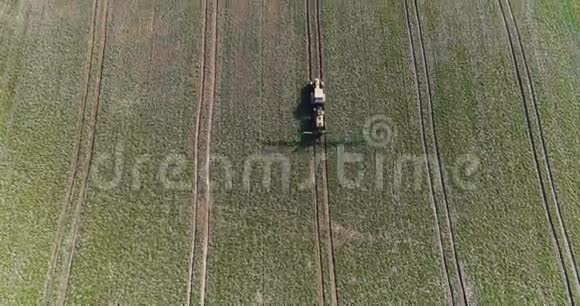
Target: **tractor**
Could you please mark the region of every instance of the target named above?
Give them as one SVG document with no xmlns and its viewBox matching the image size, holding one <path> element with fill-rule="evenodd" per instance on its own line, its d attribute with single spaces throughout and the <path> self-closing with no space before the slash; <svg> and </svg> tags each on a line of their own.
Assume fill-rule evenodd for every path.
<svg viewBox="0 0 580 306">
<path fill-rule="evenodd" d="M 312 109 L 312 134 L 316 135 L 320 135 L 326 133 L 326 127 L 324 105 L 325 104 L 324 83 L 323 81 L 317 78 L 309 83 L 310 89 L 310 102 Z"/>
</svg>

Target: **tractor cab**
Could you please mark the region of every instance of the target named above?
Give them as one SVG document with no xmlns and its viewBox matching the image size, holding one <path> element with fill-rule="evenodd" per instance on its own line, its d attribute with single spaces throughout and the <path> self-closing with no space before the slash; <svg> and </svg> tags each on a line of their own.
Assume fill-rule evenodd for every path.
<svg viewBox="0 0 580 306">
<path fill-rule="evenodd" d="M 320 105 L 324 104 L 325 100 L 325 95 L 323 91 L 324 83 L 319 79 L 314 79 L 316 80 L 310 82 L 310 85 L 312 89 L 311 96 L 311 103 L 314 105 L 320 104 Z"/>
<path fill-rule="evenodd" d="M 323 134 L 326 130 L 324 105 L 325 101 L 325 95 L 323 90 L 324 84 L 320 79 L 316 79 L 310 82 L 311 90 L 311 102 L 313 114 L 313 133 Z"/>
</svg>

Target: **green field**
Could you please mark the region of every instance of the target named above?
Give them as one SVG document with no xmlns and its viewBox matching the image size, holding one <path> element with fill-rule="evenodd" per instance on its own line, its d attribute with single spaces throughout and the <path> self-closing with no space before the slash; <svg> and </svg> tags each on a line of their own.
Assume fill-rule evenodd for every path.
<svg viewBox="0 0 580 306">
<path fill-rule="evenodd" d="M 384 0 L 380 1 L 312 0 L 128 0 L 0 0 L 0 304 L 565 304 L 580 302 L 580 168 L 578 162 L 580 154 L 580 7 L 577 1 L 470 0 L 466 1 Z M 305 87 L 309 79 L 321 76 L 325 82 L 327 134 L 314 146 L 302 132 L 308 130 L 309 100 Z"/>
<path fill-rule="evenodd" d="M 218 91 L 215 104 L 214 127 L 212 151 L 216 157 L 229 161 L 233 178 L 231 187 L 227 186 L 225 162 L 217 159 L 213 173 L 215 185 L 214 208 L 211 224 L 213 234 L 209 245 L 207 301 L 213 304 L 236 303 L 273 303 L 277 301 L 295 301 L 302 304 L 313 304 L 316 300 L 316 262 L 314 250 L 314 233 L 311 189 L 299 189 L 298 184 L 307 179 L 309 158 L 307 151 L 288 155 L 293 148 L 279 147 L 268 149 L 270 143 L 295 140 L 297 128 L 293 114 L 298 105 L 300 90 L 307 78 L 304 39 L 304 5 L 295 1 L 253 1 L 224 3 L 219 30 L 220 42 L 218 49 Z M 289 166 L 288 179 L 284 178 L 284 163 Z M 269 185 L 262 182 L 264 172 L 271 180 Z M 275 153 L 288 159 L 277 162 Z M 271 159 L 271 172 L 266 168 Z"/>
<path fill-rule="evenodd" d="M 453 209 L 457 232 L 458 257 L 462 264 L 465 285 L 475 299 L 485 303 L 548 303 L 552 301 L 565 302 L 565 294 L 552 239 L 550 226 L 545 214 L 529 140 L 525 117 L 505 29 L 497 2 L 476 2 L 460 5 L 452 1 L 427 4 L 422 6 L 427 63 L 431 73 L 435 116 L 442 160 L 451 163 L 462 154 L 469 153 L 476 154 L 481 162 L 476 188 L 469 192 L 458 192 L 452 187 L 448 193 L 450 205 Z M 467 29 L 460 34 L 457 28 Z"/>
<path fill-rule="evenodd" d="M 414 292 L 413 300 L 419 303 L 443 303 L 446 295 L 443 269 L 432 200 L 425 170 L 419 114 L 407 34 L 403 2 L 392 3 L 338 1 L 325 3 L 323 20 L 326 73 L 325 79 L 328 86 L 329 103 L 328 112 L 339 114 L 329 118 L 329 125 L 337 136 L 329 135 L 330 139 L 349 135 L 357 141 L 369 120 L 376 116 L 389 125 L 392 130 L 384 146 L 353 145 L 344 147 L 346 153 L 359 154 L 360 162 L 344 165 L 345 180 L 353 180 L 350 185 L 340 181 L 339 146 L 330 150 L 330 199 L 335 235 L 336 269 L 339 297 L 346 303 L 401 303 L 409 300 L 409 292 Z M 366 40 L 366 34 L 375 39 Z M 361 174 L 360 182 L 354 181 Z M 422 172 L 415 174 L 416 169 Z"/>
</svg>

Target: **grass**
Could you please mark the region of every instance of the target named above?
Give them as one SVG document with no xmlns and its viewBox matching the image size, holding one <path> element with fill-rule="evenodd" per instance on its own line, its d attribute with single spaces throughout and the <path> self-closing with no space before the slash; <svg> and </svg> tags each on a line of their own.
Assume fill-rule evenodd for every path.
<svg viewBox="0 0 580 306">
<path fill-rule="evenodd" d="M 2 26 L 2 30 L 0 33 L 0 54 L 2 59 L 0 62 L 0 119 L 0 139 L 4 138 L 9 118 L 14 100 L 14 96 L 19 75 L 22 67 L 23 49 L 25 46 L 27 34 L 26 20 L 26 13 L 18 9 L 5 10 L 0 14 L 0 22 Z"/>
<path fill-rule="evenodd" d="M 359 173 L 363 175 L 359 185 L 350 187 L 339 179 L 337 148 L 332 148 L 330 154 L 330 198 L 334 237 L 337 281 L 339 300 L 345 303 L 371 304 L 382 303 L 443 303 L 445 298 L 445 285 L 426 170 L 422 163 L 424 159 L 419 116 L 403 4 L 399 2 L 388 5 L 369 1 L 357 2 L 340 1 L 336 2 L 323 1 L 323 28 L 329 122 L 330 138 L 340 139 L 348 136 L 360 140 L 366 123 L 376 115 L 391 119 L 391 128 L 396 132 L 391 143 L 384 147 L 376 147 L 366 144 L 346 148 L 347 152 L 359 154 L 362 159 L 345 167 L 348 179 L 355 179 Z M 418 177 L 414 176 L 414 170 L 420 171 Z M 399 185 L 397 177 L 402 177 Z"/>
<path fill-rule="evenodd" d="M 449 187 L 449 198 L 457 231 L 458 256 L 465 276 L 466 286 L 471 293 L 470 299 L 479 303 L 565 303 L 565 291 L 537 179 L 522 105 L 506 34 L 497 2 L 458 3 L 452 0 L 436 3 L 420 2 L 420 11 L 423 17 L 428 64 L 432 73 L 435 113 L 443 162 L 450 164 L 466 153 L 474 154 L 481 163 L 475 189 L 464 191 Z"/>
<path fill-rule="evenodd" d="M 526 76 L 523 76 L 525 101 L 531 112 L 529 131 L 509 43 L 497 1 L 418 1 L 421 34 L 415 13 L 415 0 L 409 0 L 410 28 L 415 53 L 411 51 L 404 1 L 336 1 L 322 1 L 322 32 L 329 134 L 329 194 L 338 299 L 341 304 L 439 304 L 462 301 L 462 287 L 471 304 L 566 304 L 566 289 L 549 221 L 553 222 L 568 272 L 574 269 L 555 208 L 559 203 L 572 253 L 580 257 L 580 187 L 578 125 L 579 46 L 577 1 L 556 2 L 511 0 L 529 66 L 555 189 L 551 185 Z M 214 72 L 207 54 L 203 68 L 201 1 L 109 1 L 109 19 L 103 28 L 103 0 L 99 2 L 86 110 L 78 116 L 84 90 L 86 57 L 91 37 L 92 1 L 45 2 L 6 1 L 0 5 L 0 274 L 0 301 L 7 304 L 34 304 L 63 301 L 73 304 L 185 304 L 191 251 L 192 182 L 194 177 L 193 154 L 196 109 L 203 72 L 208 85 Z M 219 1 L 216 93 L 210 144 L 205 143 L 208 104 L 202 105 L 198 159 L 203 161 L 208 144 L 212 157 L 212 204 L 205 299 L 210 304 L 317 303 L 322 289 L 326 303 L 331 303 L 326 224 L 321 222 L 321 260 L 317 252 L 313 185 L 309 185 L 311 150 L 298 148 L 302 128 L 299 115 L 308 74 L 304 1 Z M 374 117 L 391 126 L 392 142 L 377 147 L 365 141 L 364 129 Z M 51 293 L 44 291 L 62 207 L 69 207 L 64 216 L 62 246 L 58 251 Z M 196 236 L 192 293 L 193 304 L 200 302 L 202 237 Z M 83 119 L 78 163 L 72 168 L 79 120 Z M 276 157 L 283 161 L 273 161 L 270 186 L 261 181 L 269 159 Z M 580 300 L 577 278 L 569 277 L 575 302 Z M 543 176 L 548 201 L 544 204 L 537 173 Z M 102 28 L 108 32 L 101 69 Z M 514 41 L 519 70 L 524 73 L 519 45 Z M 73 172 L 71 201 L 65 199 L 69 178 Z M 290 167 L 287 181 L 284 175 L 284 162 Z M 202 202 L 206 191 L 199 189 L 197 198 Z M 532 149 L 538 152 L 538 171 Z M 318 214 L 324 214 L 322 197 Z M 460 270 L 455 266 L 454 245 Z M 324 283 L 319 289 L 319 269 Z M 436 155 L 440 152 L 441 174 Z"/>
<path fill-rule="evenodd" d="M 220 30 L 221 44 L 219 55 L 218 97 L 215 104 L 213 153 L 230 161 L 235 172 L 232 188 L 227 190 L 222 162 L 214 167 L 214 205 L 208 266 L 208 303 L 267 303 L 279 301 L 293 301 L 308 304 L 316 302 L 316 268 L 313 225 L 312 195 L 310 189 L 300 190 L 298 185 L 308 178 L 308 151 L 292 152 L 293 146 L 268 148 L 268 143 L 283 142 L 294 142 L 299 134 L 298 124 L 293 115 L 300 102 L 300 92 L 308 77 L 304 59 L 305 55 L 304 12 L 303 4 L 298 1 L 250 1 L 228 3 L 224 6 Z M 284 191 L 281 167 L 274 162 L 270 189 L 261 183 L 263 167 L 259 155 L 277 152 L 288 158 L 290 172 L 288 189 Z M 259 159 L 252 165 L 248 191 L 244 185 L 243 175 L 245 163 L 253 156 Z"/>
<path fill-rule="evenodd" d="M 187 1 L 170 4 L 162 1 L 143 2 L 110 2 L 108 32 L 94 150 L 86 201 L 82 204 L 79 238 L 76 245 L 66 302 L 75 304 L 102 303 L 142 304 L 147 303 L 178 304 L 185 302 L 188 264 L 191 205 L 191 165 L 188 161 L 191 154 L 191 125 L 196 101 L 199 72 L 196 68 L 199 59 L 198 40 L 198 5 Z M 166 186 L 163 177 L 176 184 Z M 88 154 L 88 145 L 83 153 Z"/>
<path fill-rule="evenodd" d="M 564 224 L 572 247 L 572 251 L 576 257 L 576 270 L 580 269 L 578 258 L 580 251 L 580 212 L 576 204 L 580 200 L 579 189 L 580 172 L 574 163 L 579 153 L 580 148 L 577 135 L 569 132 L 575 130 L 580 118 L 580 110 L 577 102 L 580 74 L 577 68 L 577 60 L 580 56 L 578 49 L 580 42 L 578 38 L 578 24 L 576 16 L 575 22 L 571 24 L 568 19 L 571 13 L 579 14 L 578 8 L 573 9 L 568 6 L 572 3 L 547 3 L 535 2 L 531 5 L 525 7 L 521 1 L 513 1 L 514 14 L 521 31 L 522 40 L 530 68 L 531 77 L 534 87 L 548 155 Z M 580 292 L 576 291 L 576 301 L 580 298 Z M 578 284 L 576 280 L 576 290 L 578 290 Z"/>
<path fill-rule="evenodd" d="M 570 0 L 566 0 L 562 8 L 556 6 L 551 9 L 560 9 L 561 15 L 554 20 L 566 21 L 567 25 L 577 32 L 580 28 L 579 26 L 580 8 L 580 3 Z"/>
<path fill-rule="evenodd" d="M 10 114 L 8 121 L 1 122 L 3 133 L 0 142 L 2 147 L 0 189 L 1 215 L 6 217 L 0 239 L 3 249 L 0 258 L 3 281 L 0 290 L 4 302 L 18 304 L 34 304 L 40 301 L 50 255 L 51 245 L 55 232 L 61 201 L 64 194 L 76 117 L 77 112 L 71 111 L 79 98 L 82 89 L 76 85 L 81 83 L 84 43 L 86 39 L 85 16 L 81 9 L 73 11 L 68 17 L 59 16 L 50 8 L 46 8 L 46 15 L 41 14 L 44 5 L 28 5 L 13 5 L 14 33 L 22 33 L 26 11 L 29 15 L 29 25 L 27 37 L 19 43 L 16 36 L 13 40 L 3 38 L 2 48 L 15 48 L 9 59 L 21 63 L 14 66 L 5 66 L 4 76 L 8 75 L 14 81 L 18 74 L 18 83 L 7 85 L 13 88 L 6 90 L 8 101 L 2 102 Z M 18 60 L 14 56 L 22 56 Z"/>
</svg>

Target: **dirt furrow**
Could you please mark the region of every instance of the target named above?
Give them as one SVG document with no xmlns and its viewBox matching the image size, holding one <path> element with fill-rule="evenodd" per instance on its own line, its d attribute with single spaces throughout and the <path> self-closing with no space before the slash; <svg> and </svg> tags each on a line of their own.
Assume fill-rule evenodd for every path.
<svg viewBox="0 0 580 306">
<path fill-rule="evenodd" d="M 50 264 L 44 287 L 44 303 L 49 303 L 53 288 L 56 269 L 57 259 L 62 247 L 63 239 L 65 228 L 65 220 L 69 212 L 71 199 L 73 191 L 74 181 L 77 174 L 78 163 L 80 158 L 80 150 L 83 137 L 84 117 L 88 96 L 90 77 L 92 70 L 92 60 L 94 51 L 95 31 L 97 15 L 97 6 L 98 0 L 93 0 L 93 10 L 88 43 L 87 52 L 85 60 L 85 71 L 83 87 L 83 93 L 78 112 L 78 118 L 77 131 L 74 148 L 74 156 L 70 166 L 70 173 L 60 215 L 59 216 L 57 232 L 53 243 Z"/>
<path fill-rule="evenodd" d="M 314 230 L 315 236 L 315 252 L 317 264 L 317 277 L 318 301 L 320 305 L 325 305 L 324 278 L 321 240 L 320 221 L 320 216 L 319 211 L 320 211 L 317 176 L 316 172 L 318 168 L 317 165 L 318 160 L 317 160 L 315 148 L 310 148 L 310 161 L 313 189 Z M 305 4 L 306 40 L 307 51 L 306 53 L 307 57 L 309 80 L 314 79 L 313 70 L 313 58 L 311 24 L 311 9 L 310 0 L 305 0 Z"/>
<path fill-rule="evenodd" d="M 72 240 L 66 265 L 63 286 L 57 304 L 64 305 L 66 301 L 66 296 L 68 289 L 70 275 L 72 268 L 76 245 L 79 233 L 80 221 L 80 216 L 83 205 L 86 199 L 87 188 L 96 138 L 96 130 L 98 119 L 98 114 L 101 90 L 101 84 L 103 73 L 105 52 L 107 43 L 107 25 L 109 13 L 108 0 L 104 0 L 103 5 L 103 16 L 100 29 L 101 33 L 101 47 L 99 56 L 97 77 L 95 87 L 95 101 L 93 105 L 91 116 L 91 123 L 90 130 L 88 135 L 89 139 L 89 144 L 87 160 L 85 168 L 82 174 L 83 178 L 81 184 L 79 198 L 76 205 L 73 217 L 72 236 Z"/>
<path fill-rule="evenodd" d="M 211 163 L 211 143 L 213 112 L 213 107 L 216 95 L 218 34 L 217 29 L 219 1 L 211 1 L 203 0 L 202 5 L 202 41 L 200 66 L 201 78 L 199 96 L 193 124 L 193 151 L 194 172 L 192 198 L 191 245 L 189 257 L 189 265 L 186 302 L 187 305 L 198 304 L 204 305 L 206 297 L 207 265 L 211 227 L 211 211 L 212 207 L 210 167 Z M 194 302 L 196 290 L 198 292 L 200 301 Z M 204 144 L 205 154 L 199 156 Z M 201 200 L 201 193 L 205 198 Z M 201 136 L 205 131 L 205 137 Z M 200 285 L 197 288 L 196 282 Z"/>
<path fill-rule="evenodd" d="M 332 305 L 338 305 L 338 295 L 336 283 L 336 279 L 335 258 L 333 240 L 331 213 L 329 201 L 328 172 L 328 149 L 326 136 L 322 136 L 321 140 L 322 144 L 322 186 L 324 207 L 327 235 L 326 234 L 327 242 L 327 247 L 331 293 L 331 299 Z"/>
<path fill-rule="evenodd" d="M 193 164 L 192 200 L 191 236 L 191 245 L 189 261 L 189 267 L 186 294 L 186 305 L 191 305 L 193 285 L 194 269 L 194 261 L 196 237 L 197 225 L 198 178 L 198 154 L 200 127 L 201 116 L 203 101 L 203 96 L 205 89 L 205 67 L 207 32 L 206 27 L 209 11 L 207 0 L 203 0 L 202 2 L 202 37 L 200 65 L 201 78 L 198 101 L 192 127 L 193 131 L 192 156 Z"/>
<path fill-rule="evenodd" d="M 434 144 L 436 167 L 437 168 L 443 194 L 444 209 L 446 222 L 450 233 L 449 237 L 451 245 L 451 252 L 458 275 L 462 298 L 465 304 L 469 304 L 467 297 L 462 273 L 457 254 L 457 249 L 455 241 L 455 232 L 453 224 L 451 220 L 450 211 L 450 207 L 448 199 L 446 182 L 443 176 L 443 169 L 439 144 L 437 137 L 433 99 L 433 94 L 431 88 L 431 83 L 429 70 L 427 62 L 424 39 L 418 5 L 418 1 L 414 0 L 416 18 L 419 42 L 420 52 L 422 56 L 427 94 L 426 94 L 429 110 L 432 134 L 432 139 Z"/>
<path fill-rule="evenodd" d="M 330 285 L 331 305 L 338 305 L 338 295 L 336 283 L 335 255 L 334 252 L 331 213 L 329 199 L 328 174 L 328 149 L 326 136 L 322 135 L 320 139 L 322 147 L 322 185 L 323 199 L 325 219 L 325 223 L 327 234 L 327 255 L 329 270 Z M 316 20 L 315 24 L 316 30 L 316 41 L 318 56 L 318 68 L 320 80 L 323 80 L 324 74 L 322 36 L 321 31 L 321 16 L 322 12 L 321 5 L 321 0 L 316 0 Z M 314 150 L 315 154 L 316 156 L 316 150 Z"/>
<path fill-rule="evenodd" d="M 321 6 L 321 1 L 323 0 L 316 0 L 316 28 L 318 57 L 318 61 L 320 78 L 322 80 L 324 79 L 323 64 L 323 56 L 322 52 L 323 48 L 322 45 L 321 24 L 321 15 L 322 11 Z"/>
<path fill-rule="evenodd" d="M 453 305 L 455 305 L 453 289 L 449 275 L 449 264 L 445 255 L 443 247 L 443 240 L 444 240 L 439 219 L 439 214 L 435 192 L 435 184 L 432 175 L 432 167 L 429 155 L 426 133 L 425 121 L 423 111 L 423 106 L 424 102 L 422 98 L 421 91 L 419 83 L 418 68 L 416 53 L 410 18 L 410 14 L 408 0 L 404 0 L 406 23 L 412 61 L 412 69 L 415 80 L 418 107 L 421 129 L 421 136 L 423 144 L 424 161 L 427 166 L 427 175 L 429 183 L 429 187 L 431 196 L 431 206 L 433 211 L 437 241 L 443 268 L 443 276 L 446 287 L 448 301 Z"/>
<path fill-rule="evenodd" d="M 315 252 L 317 264 L 317 278 L 318 298 L 320 305 L 325 305 L 324 284 L 324 277 L 322 265 L 322 259 L 320 227 L 319 205 L 318 192 L 318 188 L 316 180 L 316 158 L 314 149 L 311 149 L 311 170 L 312 180 L 314 188 L 313 197 L 314 222 L 315 228 Z"/>
<path fill-rule="evenodd" d="M 562 227 L 563 237 L 565 241 L 565 247 L 566 247 L 573 265 L 573 275 L 576 282 L 576 286 L 579 286 L 578 281 L 579 280 L 578 275 L 577 264 L 568 232 L 562 215 L 560 202 L 557 193 L 557 188 L 553 176 L 549 153 L 546 143 L 540 114 L 538 108 L 537 96 L 532 79 L 526 53 L 523 45 L 517 20 L 513 13 L 511 2 L 510 0 L 506 0 L 507 3 L 508 13 L 514 24 L 516 37 L 521 53 L 530 93 L 536 119 L 536 124 L 538 128 L 542 151 L 546 162 L 547 176 L 551 189 L 552 196 L 556 206 L 556 212 L 557 218 Z"/>
<path fill-rule="evenodd" d="M 218 42 L 219 38 L 218 31 L 218 20 L 219 0 L 215 0 L 215 4 L 212 17 L 213 41 L 213 47 L 210 53 L 210 57 L 208 63 L 208 70 L 213 76 L 209 79 L 207 104 L 208 109 L 207 122 L 206 146 L 204 170 L 204 179 L 206 195 L 205 204 L 205 218 L 204 231 L 203 250 L 200 292 L 200 304 L 205 306 L 207 274 L 207 265 L 211 228 L 210 224 L 212 207 L 210 167 L 211 157 L 211 139 L 212 131 L 213 111 L 217 88 L 216 83 L 218 74 L 217 71 L 217 64 Z"/>
<path fill-rule="evenodd" d="M 520 92 L 521 100 L 527 127 L 527 132 L 533 157 L 535 170 L 538 180 L 539 187 L 541 194 L 547 219 L 549 224 L 552 237 L 556 250 L 566 289 L 568 302 L 574 306 L 574 298 L 570 282 L 570 278 L 566 264 L 565 256 L 557 232 L 549 206 L 548 193 L 545 187 L 544 179 L 540 164 L 540 158 L 536 149 L 537 145 L 534 137 L 532 123 L 522 73 L 520 70 L 518 58 L 512 37 L 513 34 L 507 19 L 506 9 L 502 3 L 502 0 L 498 0 L 499 9 L 501 14 L 507 37 L 508 43 L 514 66 L 514 71 Z"/>
</svg>

